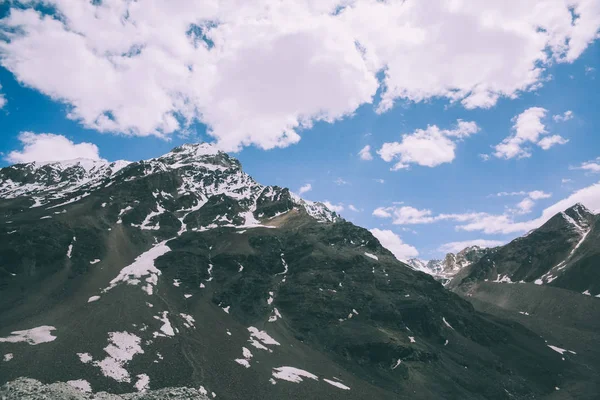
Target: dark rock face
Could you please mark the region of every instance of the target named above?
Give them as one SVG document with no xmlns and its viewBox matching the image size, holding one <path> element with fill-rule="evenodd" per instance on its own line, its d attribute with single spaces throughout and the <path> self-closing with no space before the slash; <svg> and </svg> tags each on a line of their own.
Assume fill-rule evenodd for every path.
<svg viewBox="0 0 600 400">
<path fill-rule="evenodd" d="M 25 376 L 47 383 L 84 379 L 96 391 L 126 393 L 138 388 L 191 387 L 225 399 L 339 399 L 399 399 L 473 399 L 538 398 L 554 392 L 563 382 L 571 361 L 563 361 L 536 335 L 519 324 L 475 311 L 471 303 L 444 289 L 438 281 L 397 261 L 367 230 L 348 223 L 319 203 L 306 202 L 283 188 L 260 185 L 242 171 L 238 161 L 205 145 L 185 145 L 160 158 L 131 164 L 75 165 L 77 171 L 49 181 L 46 177 L 69 170 L 61 165 L 43 165 L 42 181 L 37 181 L 35 164 L 0 169 L 0 354 L 11 354 L 0 366 L 0 384 Z"/>
<path fill-rule="evenodd" d="M 449 284 L 449 288 L 461 288 L 465 290 L 472 284 L 482 281 L 501 281 L 506 283 L 529 282 L 541 285 L 551 285 L 591 295 L 600 294 L 600 226 L 600 216 L 595 215 L 580 204 L 577 204 L 554 216 L 542 226 L 515 240 L 504 246 L 488 250 L 479 261 L 462 270 Z"/>
</svg>

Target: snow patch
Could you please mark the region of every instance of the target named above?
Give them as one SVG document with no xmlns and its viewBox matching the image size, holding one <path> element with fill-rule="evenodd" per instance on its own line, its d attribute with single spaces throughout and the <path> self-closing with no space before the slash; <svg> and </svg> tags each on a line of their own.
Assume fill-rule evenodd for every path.
<svg viewBox="0 0 600 400">
<path fill-rule="evenodd" d="M 307 378 L 315 380 L 319 380 L 317 376 L 307 371 L 292 367 L 286 366 L 281 366 L 283 367 L 273 368 L 273 377 L 282 380 L 284 380 L 295 383 L 299 383 L 303 381 L 303 378 Z"/>
<path fill-rule="evenodd" d="M 159 330 L 163 333 L 162 334 L 158 332 L 154 332 L 154 337 L 174 336 L 176 334 L 175 333 L 171 324 L 168 318 L 168 311 L 164 311 L 163 310 L 162 315 L 156 316 L 154 316 L 154 318 L 162 322 L 163 324 Z"/>
<path fill-rule="evenodd" d="M 6 342 L 10 343 L 25 342 L 31 345 L 36 345 L 53 341 L 57 338 L 50 332 L 56 330 L 56 328 L 52 326 L 41 326 L 27 330 L 15 331 L 11 332 L 11 336 L 0 338 L 0 342 Z"/>
<path fill-rule="evenodd" d="M 366 252 L 364 252 L 364 255 L 375 260 L 378 260 L 378 257 L 376 255 Z"/>
<path fill-rule="evenodd" d="M 4 354 L 3 358 L 4 362 L 7 362 L 13 359 L 13 354 L 11 353 L 6 353 L 8 354 Z"/>
<path fill-rule="evenodd" d="M 138 379 L 134 385 L 138 392 L 144 392 L 148 390 L 149 388 L 150 379 L 148 375 L 146 374 L 141 374 L 137 375 Z"/>
<path fill-rule="evenodd" d="M 124 367 L 128 362 L 132 360 L 135 355 L 144 353 L 140 345 L 141 338 L 131 333 L 124 332 L 109 332 L 109 344 L 103 350 L 109 355 L 101 361 L 94 362 L 94 365 L 100 368 L 103 375 L 111 378 L 119 382 L 131 382 L 129 373 Z"/>
<path fill-rule="evenodd" d="M 350 390 L 350 387 L 347 386 L 339 382 L 330 380 L 323 378 L 323 380 L 331 385 L 344 390 Z"/>
<path fill-rule="evenodd" d="M 94 302 L 100 299 L 102 297 L 95 295 L 97 296 L 92 296 L 88 299 L 88 303 Z"/>
<path fill-rule="evenodd" d="M 130 285 L 137 285 L 140 281 L 140 279 L 146 276 L 146 280 L 147 284 L 142 289 L 151 296 L 153 292 L 153 287 L 158 283 L 158 276 L 162 274 L 155 266 L 154 262 L 159 257 L 170 251 L 170 249 L 166 244 L 167 241 L 163 241 L 154 246 L 154 247 L 138 256 L 133 263 L 121 270 L 118 276 L 111 281 L 109 286 L 102 291 L 107 292 L 112 289 L 120 283 L 126 283 Z"/>
</svg>

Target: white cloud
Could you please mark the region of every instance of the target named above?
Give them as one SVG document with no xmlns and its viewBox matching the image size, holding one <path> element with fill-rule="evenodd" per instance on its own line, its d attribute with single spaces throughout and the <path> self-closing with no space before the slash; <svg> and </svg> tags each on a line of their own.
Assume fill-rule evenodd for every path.
<svg viewBox="0 0 600 400">
<path fill-rule="evenodd" d="M 552 146 L 565 144 L 570 140 L 564 138 L 559 135 L 551 135 L 553 136 L 549 136 L 545 137 L 538 142 L 538 144 L 543 150 L 547 150 L 551 148 Z"/>
<path fill-rule="evenodd" d="M 340 186 L 349 184 L 349 183 L 340 177 L 338 178 L 333 182 Z"/>
<path fill-rule="evenodd" d="M 565 122 L 572 119 L 574 116 L 572 111 L 571 110 L 567 110 L 569 111 L 565 111 L 563 114 L 559 114 L 555 115 L 552 117 L 555 122 Z"/>
<path fill-rule="evenodd" d="M 404 206 L 400 207 L 380 207 L 375 209 L 372 214 L 377 217 L 382 218 L 393 218 L 393 223 L 399 225 L 422 224 L 435 222 L 435 218 L 432 217 L 432 212 L 426 209 L 420 210 L 416 208 L 408 206 Z"/>
<path fill-rule="evenodd" d="M 381 218 L 391 218 L 392 214 L 388 210 L 389 208 L 378 207 L 373 211 L 372 215 Z"/>
<path fill-rule="evenodd" d="M 456 230 L 473 231 L 480 231 L 487 234 L 506 234 L 524 232 L 537 228 L 547 221 L 556 214 L 572 206 L 577 203 L 581 203 L 596 213 L 600 212 L 600 182 L 574 192 L 569 196 L 544 209 L 542 213 L 538 218 L 522 221 L 515 221 L 513 213 L 493 214 L 482 212 L 474 212 L 454 214 L 440 214 L 435 216 L 429 213 L 427 214 L 428 218 L 420 223 L 428 223 L 446 220 L 459 222 L 460 224 L 456 226 Z"/>
<path fill-rule="evenodd" d="M 0 42 L 1 63 L 24 84 L 69 105 L 69 116 L 87 127 L 104 132 L 167 136 L 200 119 L 223 150 L 236 150 L 248 144 L 266 149 L 290 145 L 300 140 L 299 132 L 317 121 L 332 122 L 353 114 L 360 105 L 371 103 L 378 89 L 382 92 L 377 111 L 386 111 L 399 99 L 417 102 L 438 97 L 461 103 L 465 108 L 492 107 L 500 97 L 515 98 L 522 92 L 539 88 L 547 78 L 545 68 L 556 62 L 574 62 L 596 37 L 600 22 L 600 8 L 596 0 L 547 0 L 484 2 L 479 0 L 445 1 L 311 0 L 183 1 L 143 0 L 134 2 L 122 0 L 96 2 L 75 0 L 48 0 L 43 3 L 55 10 L 60 19 L 38 13 L 32 9 L 13 8 L 2 23 L 7 40 Z M 579 17 L 572 23 L 572 12 Z M 376 77 L 382 72 L 382 83 Z"/>
<path fill-rule="evenodd" d="M 594 160 L 587 161 L 582 163 L 580 166 L 576 167 L 572 167 L 569 169 L 579 169 L 593 173 L 599 173 L 600 171 L 600 157 L 599 157 Z"/>
<path fill-rule="evenodd" d="M 528 197 L 527 197 L 517 204 L 517 213 L 521 214 L 525 214 L 530 213 L 533 208 L 535 204 L 534 200 Z"/>
<path fill-rule="evenodd" d="M 478 155 L 482 160 L 483 161 L 488 161 L 490 159 L 490 155 L 486 154 L 480 154 Z"/>
<path fill-rule="evenodd" d="M 10 152 L 6 157 L 6 160 L 13 163 L 25 163 L 35 161 L 39 162 L 69 160 L 79 158 L 83 158 L 95 160 L 100 160 L 99 152 L 98 148 L 95 144 L 84 142 L 76 144 L 64 136 L 55 134 L 45 133 L 36 134 L 31 132 L 22 132 L 18 138 L 24 148 Z"/>
<path fill-rule="evenodd" d="M 498 197 L 513 196 L 528 196 L 535 200 L 547 198 L 551 197 L 551 194 L 545 192 L 540 190 L 536 190 L 528 192 L 524 191 L 505 192 L 507 191 L 497 193 L 494 195 L 487 196 L 489 197 L 494 196 Z"/>
<path fill-rule="evenodd" d="M 344 210 L 344 207 L 342 203 L 337 204 L 337 205 L 332 203 L 328 201 L 324 201 L 323 204 L 329 209 L 339 214 L 340 213 Z"/>
<path fill-rule="evenodd" d="M 360 210 L 353 205 L 351 204 L 349 204 L 348 207 L 348 209 L 354 212 L 359 212 Z"/>
<path fill-rule="evenodd" d="M 478 246 L 482 248 L 487 248 L 499 246 L 504 244 L 504 242 L 496 240 L 476 239 L 471 240 L 452 242 L 443 244 L 438 250 L 438 251 L 446 253 L 456 253 L 468 247 L 474 246 Z"/>
<path fill-rule="evenodd" d="M 536 200 L 549 198 L 553 195 L 551 193 L 547 193 L 543 191 L 537 190 L 536 190 L 528 193 L 529 198 Z"/>
<path fill-rule="evenodd" d="M 0 109 L 1 109 L 6 105 L 7 101 L 3 93 L 0 92 Z M 2 89 L 2 87 L 0 84 L 0 89 Z"/>
<path fill-rule="evenodd" d="M 572 179 L 567 178 L 563 178 L 562 180 L 561 178 L 561 183 L 564 184 L 571 183 L 572 181 Z M 599 166 L 599 171 L 600 169 L 600 164 Z"/>
<path fill-rule="evenodd" d="M 382 184 L 386 183 L 385 182 L 385 180 L 383 179 L 375 179 L 374 178 L 375 182 Z"/>
<path fill-rule="evenodd" d="M 397 259 L 401 261 L 405 261 L 410 258 L 416 257 L 419 254 L 416 248 L 403 242 L 401 238 L 391 230 L 381 230 L 376 228 L 369 231 L 378 239 L 382 246 L 389 250 Z"/>
<path fill-rule="evenodd" d="M 441 130 L 435 125 L 429 125 L 425 130 L 419 129 L 412 133 L 402 135 L 402 142 L 392 142 L 384 143 L 382 147 L 377 152 L 384 161 L 390 162 L 396 158 L 397 162 L 392 169 L 395 170 L 407 168 L 413 163 L 423 166 L 434 167 L 444 163 L 448 163 L 454 161 L 456 144 L 452 139 L 461 139 L 469 136 L 479 131 L 479 128 L 475 122 L 469 122 L 458 120 L 456 128 L 447 130 Z"/>
<path fill-rule="evenodd" d="M 547 110 L 540 107 L 530 107 L 517 116 L 513 118 L 514 124 L 512 128 L 514 133 L 495 146 L 495 150 L 494 155 L 498 158 L 510 159 L 513 158 L 524 158 L 531 157 L 531 149 L 526 147 L 528 143 L 532 143 L 536 144 L 544 150 L 547 150 L 553 146 L 559 144 L 564 144 L 569 141 L 558 135 L 547 136 L 540 138 L 548 133 L 542 119 L 547 115 Z"/>
<path fill-rule="evenodd" d="M 373 159 L 373 157 L 370 151 L 371 151 L 371 147 L 370 145 L 366 145 L 366 146 L 362 148 L 358 154 L 361 160 L 369 161 Z"/>
<path fill-rule="evenodd" d="M 312 190 L 312 185 L 309 183 L 306 184 L 299 188 L 299 194 L 302 194 L 308 192 Z"/>
</svg>

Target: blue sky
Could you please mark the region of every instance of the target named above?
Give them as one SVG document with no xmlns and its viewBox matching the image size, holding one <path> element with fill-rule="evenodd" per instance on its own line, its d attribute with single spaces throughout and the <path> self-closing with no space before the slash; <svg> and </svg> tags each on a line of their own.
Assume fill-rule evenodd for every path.
<svg viewBox="0 0 600 400">
<path fill-rule="evenodd" d="M 575 19 L 558 0 L 550 20 L 534 21 L 549 32 L 541 44 L 538 30 L 506 34 L 506 25 L 531 24 L 518 9 L 512 14 L 501 7 L 500 30 L 487 32 L 482 18 L 487 10 L 463 10 L 482 37 L 457 46 L 452 40 L 473 36 L 463 19 L 441 15 L 451 38 L 438 37 L 433 43 L 418 43 L 437 21 L 420 9 L 386 10 L 375 2 L 352 2 L 340 15 L 332 15 L 327 11 L 341 2 L 330 1 L 321 9 L 294 3 L 293 25 L 279 14 L 269 14 L 269 29 L 251 31 L 244 24 L 261 20 L 257 11 L 219 10 L 215 16 L 198 15 L 196 21 L 220 20 L 204 30 L 215 46 L 186 47 L 174 38 L 187 38 L 179 12 L 170 14 L 179 4 L 169 7 L 161 18 L 134 10 L 128 10 L 139 26 L 146 22 L 170 35 L 136 38 L 136 55 L 115 48 L 114 37 L 126 40 L 139 33 L 115 23 L 124 11 L 106 6 L 98 16 L 85 22 L 99 5 L 89 5 L 78 10 L 82 26 L 76 22 L 73 2 L 57 0 L 54 11 L 45 14 L 25 9 L 4 9 L 0 32 L 9 33 L 0 43 L 0 92 L 4 99 L 0 114 L 0 166 L 46 157 L 65 158 L 72 148 L 41 155 L 27 150 L 22 134 L 29 131 L 33 141 L 42 133 L 64 136 L 72 146 L 83 143 L 96 145 L 100 158 L 137 160 L 161 155 L 180 143 L 206 140 L 235 153 L 248 173 L 261 183 L 289 187 L 296 192 L 309 183 L 312 188 L 301 195 L 307 199 L 331 202 L 350 221 L 373 230 L 404 259 L 414 255 L 427 260 L 470 243 L 503 243 L 537 226 L 570 202 L 581 201 L 593 210 L 600 210 L 599 166 L 600 43 L 597 39 L 600 9 L 583 0 L 574 10 Z M 419 28 L 420 32 L 401 30 L 408 43 L 401 46 L 371 32 L 358 32 L 349 46 L 343 41 L 364 13 L 383 18 L 380 12 L 396 15 L 398 20 L 382 22 L 382 34 L 395 35 L 400 22 Z M 370 145 L 371 160 L 361 159 L 358 152 Z M 252 48 L 253 35 L 269 42 Z M 166 46 L 172 54 L 166 59 L 157 50 Z M 564 11 L 564 27 L 557 23 L 558 11 Z M 496 146 L 505 140 L 511 147 L 503 152 Z M 460 120 L 471 125 L 463 130 L 457 128 Z M 439 60 L 431 52 L 449 53 Z M 120 76 L 129 68 L 136 75 Z M 233 35 L 237 28 L 248 37 Z M 403 168 L 391 170 L 400 160 Z M 327 45 L 330 34 L 335 46 Z M 77 30 L 78 38 L 68 36 Z"/>
</svg>

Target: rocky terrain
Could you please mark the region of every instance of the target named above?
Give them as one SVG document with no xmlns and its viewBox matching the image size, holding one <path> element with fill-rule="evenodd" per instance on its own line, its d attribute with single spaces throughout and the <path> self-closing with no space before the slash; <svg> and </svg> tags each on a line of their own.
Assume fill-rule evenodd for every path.
<svg viewBox="0 0 600 400">
<path fill-rule="evenodd" d="M 467 299 L 446 289 L 430 275 L 417 271 L 400 262 L 365 229 L 347 222 L 321 204 L 305 201 L 284 188 L 261 185 L 245 174 L 237 160 L 205 144 L 182 146 L 159 158 L 132 163 L 112 163 L 77 160 L 71 162 L 15 165 L 0 170 L 0 357 L 0 382 L 2 394 L 35 386 L 37 382 L 17 380 L 24 377 L 41 381 L 45 390 L 64 390 L 66 384 L 83 393 L 106 392 L 128 398 L 152 398 L 127 394 L 133 392 L 152 394 L 156 390 L 192 390 L 171 398 L 193 398 L 197 395 L 222 399 L 433 399 L 489 399 L 592 398 L 598 393 L 578 374 L 579 356 L 510 317 L 478 311 Z M 488 261 L 483 258 L 464 268 L 461 283 L 498 273 L 521 276 L 517 267 L 477 273 L 474 267 Z M 567 260 L 565 270 L 571 270 L 587 246 L 584 240 Z M 582 234 L 573 227 L 568 236 L 581 241 Z M 527 280 L 543 279 L 538 272 L 522 275 Z"/>
<path fill-rule="evenodd" d="M 466 267 L 480 260 L 483 255 L 489 250 L 475 245 L 467 247 L 456 254 L 448 252 L 443 260 L 434 259 L 426 261 L 415 258 L 407 260 L 407 265 L 416 270 L 427 273 L 439 280 L 444 284 L 448 283 L 456 274 Z"/>
</svg>

